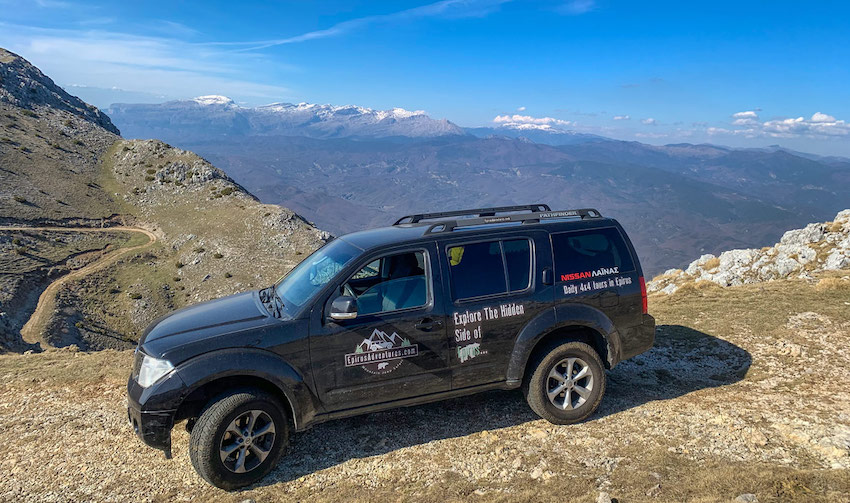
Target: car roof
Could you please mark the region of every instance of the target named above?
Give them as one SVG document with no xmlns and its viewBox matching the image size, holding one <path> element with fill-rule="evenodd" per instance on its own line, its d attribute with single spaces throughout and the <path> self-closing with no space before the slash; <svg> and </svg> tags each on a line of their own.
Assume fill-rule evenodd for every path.
<svg viewBox="0 0 850 503">
<path fill-rule="evenodd" d="M 434 231 L 434 226 L 439 226 L 442 222 L 423 222 L 408 224 L 400 224 L 354 232 L 338 237 L 341 239 L 365 251 L 381 247 L 389 246 L 422 240 L 437 240 L 443 238 L 463 236 L 473 236 L 484 233 L 491 234 L 527 229 L 543 229 L 551 231 L 558 231 L 589 228 L 616 225 L 616 221 L 610 218 L 599 217 L 591 219 L 579 219 L 573 218 L 555 219 L 542 222 L 517 222 L 486 224 L 479 225 L 472 227 L 459 227 L 442 231 Z"/>
</svg>

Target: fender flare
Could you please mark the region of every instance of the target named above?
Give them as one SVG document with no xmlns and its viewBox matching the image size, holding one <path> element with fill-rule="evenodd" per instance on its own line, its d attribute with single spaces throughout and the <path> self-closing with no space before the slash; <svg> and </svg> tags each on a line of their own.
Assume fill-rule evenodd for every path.
<svg viewBox="0 0 850 503">
<path fill-rule="evenodd" d="M 303 430 L 312 420 L 317 413 L 317 400 L 299 372 L 278 355 L 269 351 L 255 348 L 235 348 L 218 350 L 202 354 L 179 365 L 175 370 L 186 386 L 186 391 L 180 399 L 180 403 L 193 392 L 209 383 L 222 378 L 244 376 L 260 378 L 273 384 L 286 399 L 290 408 L 291 415 L 296 431 Z"/>
<path fill-rule="evenodd" d="M 524 376 L 527 364 L 533 350 L 540 340 L 557 330 L 568 327 L 583 327 L 591 329 L 600 334 L 605 341 L 608 367 L 613 368 L 619 360 L 621 344 L 620 336 L 613 322 L 600 310 L 584 304 L 562 304 L 546 310 L 539 314 L 525 325 L 518 334 L 514 344 L 514 348 L 510 358 L 506 377 L 509 384 L 516 385 L 520 384 Z"/>
</svg>

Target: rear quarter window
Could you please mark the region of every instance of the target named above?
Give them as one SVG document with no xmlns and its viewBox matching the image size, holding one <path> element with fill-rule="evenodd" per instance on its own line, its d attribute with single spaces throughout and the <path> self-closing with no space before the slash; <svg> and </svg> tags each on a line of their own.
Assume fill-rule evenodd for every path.
<svg viewBox="0 0 850 503">
<path fill-rule="evenodd" d="M 475 243 L 452 246 L 447 249 L 453 298 L 456 300 L 493 295 L 524 290 L 530 286 L 532 259 L 529 239 L 522 238 Z"/>
<path fill-rule="evenodd" d="M 558 281 L 568 281 L 612 274 L 626 273 L 634 270 L 635 266 L 629 250 L 618 229 L 610 227 L 605 228 L 557 233 L 551 235 L 553 250 L 556 277 Z"/>
</svg>

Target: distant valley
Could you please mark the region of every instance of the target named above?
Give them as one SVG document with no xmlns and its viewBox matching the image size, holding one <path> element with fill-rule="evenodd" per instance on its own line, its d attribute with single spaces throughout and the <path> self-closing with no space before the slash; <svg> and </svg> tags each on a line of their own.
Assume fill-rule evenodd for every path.
<svg viewBox="0 0 850 503">
<path fill-rule="evenodd" d="M 240 107 L 227 98 L 213 96 L 156 105 L 113 105 L 106 112 L 127 137 L 154 137 L 198 153 L 221 168 L 265 202 L 287 205 L 334 235 L 388 223 L 405 213 L 515 203 L 544 202 L 558 208 L 595 207 L 619 220 L 629 229 L 649 275 L 686 264 L 694 256 L 734 248 L 757 247 L 775 242 L 786 229 L 831 217 L 850 200 L 850 160 L 802 154 L 777 148 L 741 149 L 689 144 L 658 146 L 622 141 L 548 127 L 462 128 L 447 120 L 434 120 L 423 113 L 400 110 L 378 111 L 355 106 L 277 104 L 254 108 Z"/>
</svg>

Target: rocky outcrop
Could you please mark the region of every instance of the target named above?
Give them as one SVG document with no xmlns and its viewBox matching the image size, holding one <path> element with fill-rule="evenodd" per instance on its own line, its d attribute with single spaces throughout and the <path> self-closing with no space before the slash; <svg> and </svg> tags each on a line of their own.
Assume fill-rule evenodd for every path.
<svg viewBox="0 0 850 503">
<path fill-rule="evenodd" d="M 850 269 L 850 208 L 838 213 L 832 222 L 808 224 L 805 228 L 787 231 L 775 246 L 758 249 L 739 249 L 726 251 L 717 256 L 710 254 L 703 255 L 684 269 L 672 269 L 653 279 L 648 285 L 648 290 L 671 294 L 686 282 L 709 281 L 725 287 L 796 277 L 805 277 L 817 272 L 835 270 Z"/>
<path fill-rule="evenodd" d="M 66 111 L 91 122 L 114 134 L 120 134 L 119 130 L 114 126 L 109 117 L 97 108 L 66 92 L 38 69 L 23 58 L 0 47 L 0 102 L 5 102 L 18 107 L 31 110 L 43 107 Z"/>
</svg>

